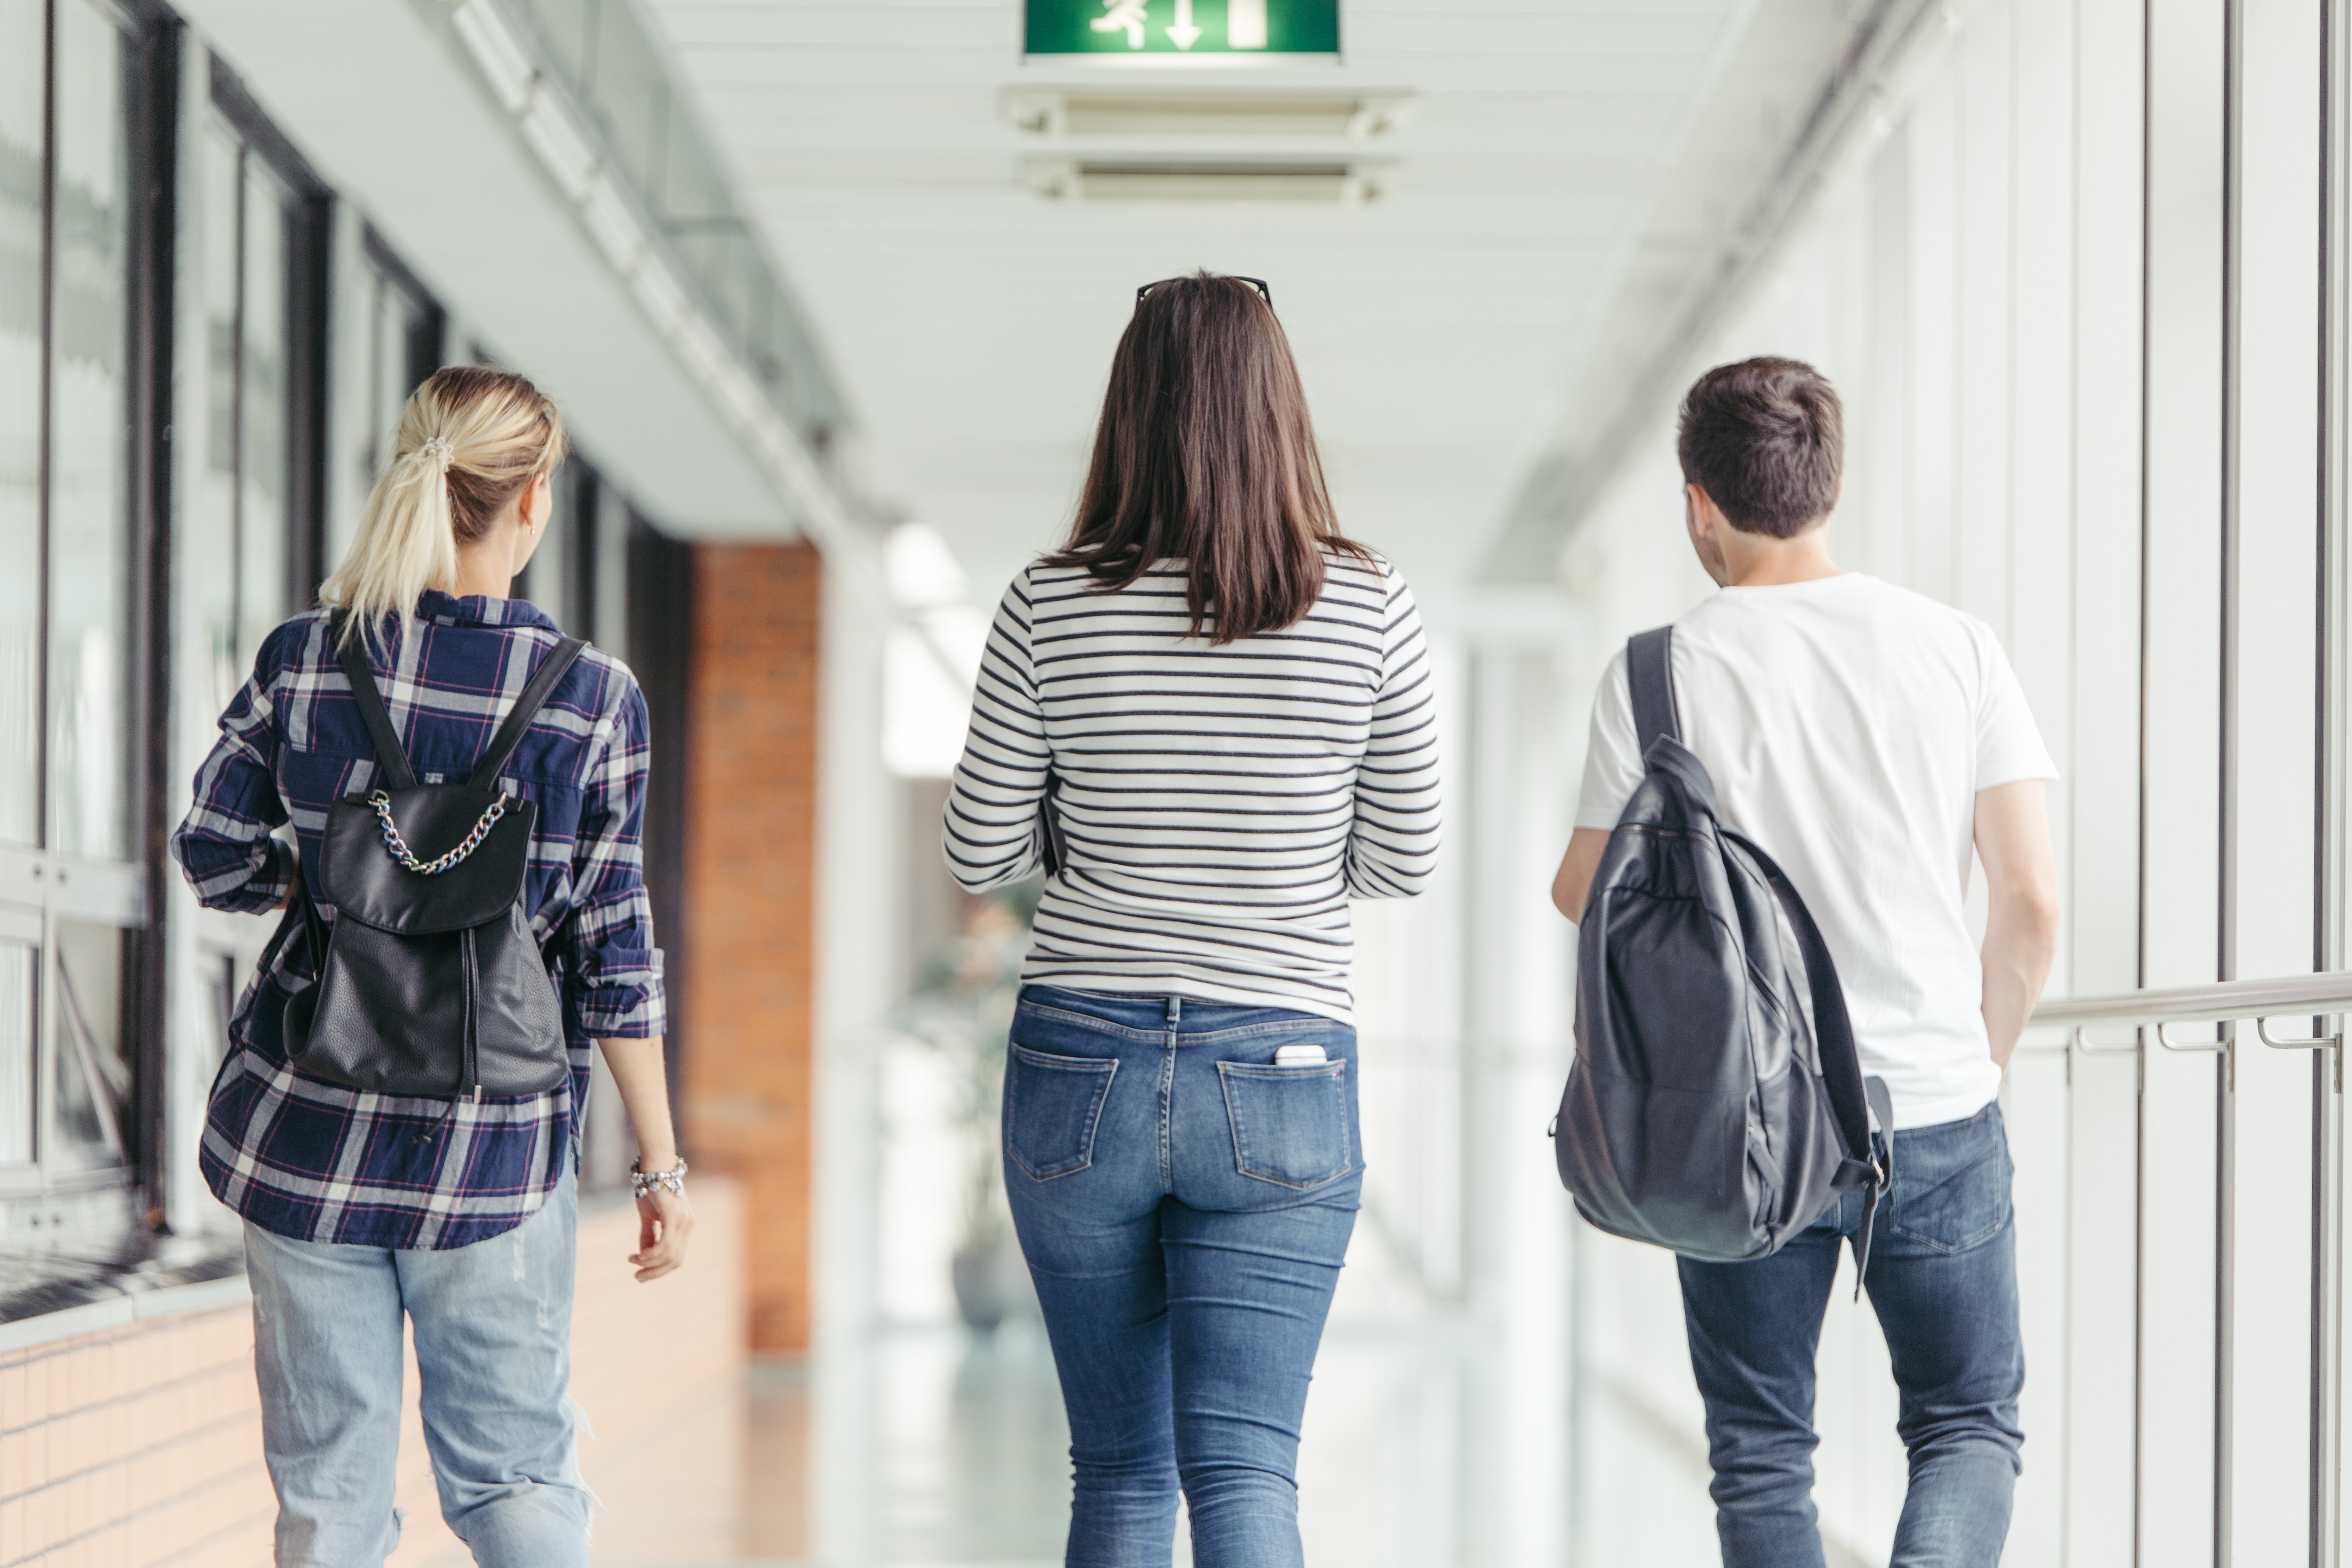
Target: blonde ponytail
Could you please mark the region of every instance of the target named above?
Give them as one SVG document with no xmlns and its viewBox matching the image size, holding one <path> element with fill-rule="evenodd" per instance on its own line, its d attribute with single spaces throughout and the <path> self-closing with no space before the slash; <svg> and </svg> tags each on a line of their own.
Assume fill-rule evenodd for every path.
<svg viewBox="0 0 2352 1568">
<path fill-rule="evenodd" d="M 456 584 L 458 545 L 480 539 L 527 483 L 560 464 L 565 446 L 560 416 L 551 401 L 520 374 L 478 367 L 449 367 L 437 372 L 411 395 L 398 426 L 393 459 L 369 496 L 360 530 L 344 560 L 320 588 L 320 603 L 350 612 L 343 636 L 373 635 L 390 642 L 405 633 L 425 591 Z"/>
</svg>

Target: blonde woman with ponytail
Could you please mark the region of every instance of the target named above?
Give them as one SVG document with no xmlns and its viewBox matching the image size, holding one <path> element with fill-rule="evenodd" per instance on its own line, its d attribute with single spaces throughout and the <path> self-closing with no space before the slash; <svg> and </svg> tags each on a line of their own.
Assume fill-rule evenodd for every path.
<svg viewBox="0 0 2352 1568">
<path fill-rule="evenodd" d="M 541 666 L 566 646 L 548 616 L 507 594 L 547 528 L 565 438 L 555 405 L 519 374 L 465 366 L 440 371 L 414 394 L 352 550 L 320 590 L 321 605 L 270 634 L 201 772 L 173 851 L 203 904 L 285 918 L 232 1022 L 230 1049 L 211 1094 L 200 1162 L 213 1191 L 245 1224 L 267 1458 L 279 1502 L 276 1561 L 283 1568 L 379 1566 L 400 1538 L 394 1499 L 404 1323 L 414 1330 L 425 1427 L 445 1519 L 487 1568 L 584 1568 L 591 1499 L 578 1475 L 568 1384 L 578 1133 L 593 1044 L 603 1050 L 639 1142 L 637 1280 L 655 1280 L 683 1264 L 693 1223 L 663 1083 L 663 987 L 638 850 L 648 749 L 646 705 L 627 668 L 592 647 L 563 669 L 495 781 L 500 794 L 535 805 L 521 903 L 561 1003 L 570 1073 L 543 1094 L 413 1097 L 358 1089 L 304 1072 L 289 1047 L 289 1006 L 311 990 L 335 916 L 324 900 L 319 847 L 331 806 L 375 791 L 382 768 L 353 675 L 367 674 L 412 770 L 426 784 L 467 779 Z"/>
</svg>

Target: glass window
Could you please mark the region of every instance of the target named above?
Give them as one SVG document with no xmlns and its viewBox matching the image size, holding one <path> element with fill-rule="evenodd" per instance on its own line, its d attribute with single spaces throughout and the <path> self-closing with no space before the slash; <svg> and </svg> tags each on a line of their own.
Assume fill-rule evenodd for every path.
<svg viewBox="0 0 2352 1568">
<path fill-rule="evenodd" d="M 604 122 L 614 151 L 637 190 L 650 192 L 657 205 L 668 205 L 658 183 L 672 127 L 669 82 L 659 59 L 643 47 L 610 47 L 630 39 L 631 29 L 623 28 L 598 41 L 607 46 L 595 49 L 587 62 L 586 86 L 590 100 Z M 607 0 L 600 7 L 599 23 L 609 26 L 616 6 Z"/>
<path fill-rule="evenodd" d="M 245 156 L 239 318 L 237 571 L 239 651 L 248 655 L 293 609 L 289 572 L 289 348 L 292 314 L 289 291 L 289 195 L 259 157 Z"/>
<path fill-rule="evenodd" d="M 598 526 L 603 484 L 595 469 L 582 458 L 568 464 L 559 488 L 559 519 L 563 529 L 570 564 L 562 624 L 575 635 L 593 638 L 599 635 L 597 614 L 601 583 L 607 566 L 599 557 L 601 542 Z"/>
<path fill-rule="evenodd" d="M 595 42 L 598 0 L 529 0 L 530 9 L 561 71 L 573 82 L 582 79 L 590 68 Z"/>
<path fill-rule="evenodd" d="M 368 453 L 363 485 L 372 486 L 392 458 L 398 423 L 409 396 L 442 363 L 446 315 L 372 229 L 364 241 L 370 294 Z"/>
<path fill-rule="evenodd" d="M 627 506 L 589 458 L 574 450 L 556 478 L 553 511 L 547 531 L 514 590 L 516 596 L 528 599 L 566 632 L 617 648 L 624 637 Z"/>
<path fill-rule="evenodd" d="M 17 566 L 0 574 L 0 839 L 31 844 L 38 837 L 40 578 L 37 571 L 22 569 L 40 557 L 42 131 L 43 5 L 40 0 L 0 0 L 0 558 Z M 5 1016 L 0 1016 L 0 1160 L 8 1159 L 6 1079 L 15 1070 Z"/>
<path fill-rule="evenodd" d="M 567 631 L 578 636 L 574 587 L 576 564 L 571 546 L 577 494 L 581 488 L 578 476 L 585 465 L 572 463 L 555 477 L 552 508 L 548 523 L 523 574 L 515 580 L 513 594 L 528 600 Z"/>
<path fill-rule="evenodd" d="M 124 1013 L 129 933 L 111 925 L 60 918 L 54 923 L 55 975 L 51 1052 L 55 1085 L 57 1161 L 66 1166 L 127 1163 L 126 1110 L 131 1091 Z"/>
<path fill-rule="evenodd" d="M 297 269 L 302 263 L 303 198 L 226 108 L 217 107 L 206 118 L 182 193 L 185 251 L 202 258 L 195 288 L 204 313 L 204 462 L 185 513 L 178 561 L 183 669 L 202 669 L 202 681 L 187 688 L 180 740 L 198 756 L 209 743 L 215 720 L 247 677 L 262 640 L 310 596 L 314 584 L 295 579 L 307 553 L 295 547 L 314 507 L 297 502 L 292 450 L 299 355 L 319 352 L 295 317 Z M 241 92 L 230 100 L 245 112 Z"/>
<path fill-rule="evenodd" d="M 29 1163 L 35 1154 L 36 1059 L 34 1052 L 39 928 L 37 921 L 0 913 L 0 1168 Z"/>
<path fill-rule="evenodd" d="M 49 729 L 53 847 L 65 854 L 112 860 L 127 857 L 129 842 L 131 531 L 129 490 L 129 228 L 124 41 L 112 21 L 86 3 L 57 6 L 51 420 Z"/>
<path fill-rule="evenodd" d="M 627 607 L 629 510 L 620 493 L 612 486 L 600 482 L 595 489 L 590 527 L 594 542 L 596 565 L 589 598 L 590 619 L 587 632 L 617 654 L 628 647 Z"/>
<path fill-rule="evenodd" d="M 183 537 L 177 554 L 184 658 L 181 711 L 184 743 L 201 752 L 210 744 L 215 721 L 245 679 L 237 623 L 236 516 L 239 431 L 237 415 L 239 315 L 238 258 L 242 236 L 242 148 L 229 127 L 208 120 L 195 152 L 191 185 L 184 193 L 191 247 L 201 259 L 200 290 L 204 318 L 204 461 L 182 519 Z"/>
<path fill-rule="evenodd" d="M 394 454 L 397 425 L 412 388 L 408 384 L 406 358 L 406 310 L 397 287 L 379 272 L 373 279 L 374 300 L 371 334 L 368 484 L 382 477 Z"/>
<path fill-rule="evenodd" d="M 58 1173 L 138 1165 L 126 1116 L 145 1005 L 141 850 L 157 805 L 136 787 L 152 744 L 136 616 L 147 578 L 147 508 L 133 485 L 137 454 L 158 444 L 131 377 L 160 324 L 143 313 L 134 279 L 148 256 L 136 194 L 156 148 L 139 140 L 170 58 L 142 25 L 106 0 L 0 0 L 0 831 L 22 873 L 0 886 L 0 1192 L 37 1191 Z"/>
<path fill-rule="evenodd" d="M 625 658 L 630 514 L 625 500 L 587 458 L 575 452 L 558 479 L 556 512 L 550 534 L 561 534 L 565 566 L 561 611 L 536 589 L 533 596 L 570 634 L 586 637 Z M 599 1083 L 592 1089 L 583 1132 L 581 1179 L 589 1191 L 622 1187 L 635 1147 L 600 1052 L 595 1059 Z M 530 576 L 538 583 L 544 546 L 531 563 Z"/>
<path fill-rule="evenodd" d="M 607 164 L 645 205 L 698 301 L 784 416 L 814 440 L 839 414 L 838 402 L 809 332 L 735 203 L 725 169 L 676 97 L 656 43 L 631 0 L 514 0 L 508 19 L 523 25 L 551 79 L 576 100 L 575 107 L 594 124 Z"/>
<path fill-rule="evenodd" d="M 328 216 L 324 189 L 217 61 L 206 111 L 184 166 L 178 195 L 184 297 L 201 301 L 203 364 L 184 380 L 183 418 L 204 455 L 178 521 L 173 776 L 189 779 L 215 740 L 217 718 L 249 677 L 262 640 L 313 595 L 311 550 L 323 493 L 299 477 L 299 418 L 323 383 L 325 256 L 315 241 Z M 88 1159 L 117 1148 L 126 1056 L 112 1047 L 136 1031 L 110 1034 L 89 1000 L 128 959 L 91 937 L 74 946 L 63 931 L 55 940 L 59 996 L 68 985 L 85 1002 L 84 1019 L 48 1018 L 58 1141 Z M 228 1020 L 276 922 L 194 909 L 173 933 L 173 983 L 188 1004 L 176 1013 L 188 1033 L 179 1044 L 213 1065 L 226 1047 Z M 373 472 L 352 476 L 364 490 Z"/>
<path fill-rule="evenodd" d="M 202 460 L 182 515 L 175 553 L 177 593 L 173 774 L 189 777 L 215 738 L 217 718 L 248 678 L 260 640 L 284 616 L 292 587 L 285 434 L 289 426 L 285 347 L 289 340 L 287 194 L 234 123 L 218 110 L 205 115 L 180 189 L 183 265 L 196 268 L 188 289 L 201 303 L 203 363 L 189 385 L 202 388 Z M 180 982 L 207 997 L 203 1036 L 191 1043 L 214 1065 L 227 1049 L 227 1019 L 269 931 L 268 922 L 196 910 L 193 916 Z M 87 1152 L 105 1145 L 105 1054 L 80 1050 L 82 1036 L 62 1021 L 51 1033 L 57 1076 L 59 1137 Z M 99 962 L 94 949 L 68 952 L 60 942 L 59 969 L 66 976 Z M 188 409 L 184 429 L 199 416 Z"/>
</svg>

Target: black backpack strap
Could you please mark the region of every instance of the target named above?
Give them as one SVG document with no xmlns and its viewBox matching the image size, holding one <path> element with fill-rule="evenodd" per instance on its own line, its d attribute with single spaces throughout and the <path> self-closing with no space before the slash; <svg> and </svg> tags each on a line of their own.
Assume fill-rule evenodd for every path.
<svg viewBox="0 0 2352 1568">
<path fill-rule="evenodd" d="M 467 780 L 469 789 L 492 789 L 535 718 L 586 646 L 583 638 L 563 638 L 533 674 Z"/>
<path fill-rule="evenodd" d="M 1876 1205 L 1892 1183 L 1891 1100 L 1883 1079 L 1864 1078 L 1842 987 L 1828 947 L 1804 902 L 1780 868 L 1759 847 L 1741 837 L 1740 847 L 1752 856 L 1774 890 L 1805 962 L 1811 994 L 1813 1031 L 1824 1082 L 1846 1153 L 1832 1183 L 1840 1190 L 1863 1192 L 1864 1215 L 1853 1243 L 1857 1269 L 1857 1296 L 1868 1260 Z"/>
<path fill-rule="evenodd" d="M 1681 740 L 1671 669 L 1671 625 L 1635 635 L 1628 640 L 1626 664 L 1627 677 L 1640 752 L 1645 757 L 1653 742 L 1661 736 Z"/>
<path fill-rule="evenodd" d="M 1058 773 L 1049 765 L 1045 774 L 1038 808 L 1041 858 L 1045 873 L 1050 879 L 1060 875 L 1068 861 L 1066 843 L 1056 809 L 1061 783 Z"/>
<path fill-rule="evenodd" d="M 338 661 L 351 686 L 354 700 L 368 731 L 385 784 L 393 790 L 414 788 L 417 781 L 398 733 L 391 720 L 369 663 L 364 636 L 344 637 L 350 612 L 338 610 L 329 620 L 329 636 L 336 645 Z"/>
<path fill-rule="evenodd" d="M 260 974 L 276 974 L 280 989 L 291 994 L 314 984 L 325 948 L 325 931 L 310 893 L 298 844 L 293 876 L 278 925 L 255 965 Z M 306 943 L 300 963 L 310 970 L 308 975 L 297 974 L 290 956 L 297 942 Z"/>
</svg>

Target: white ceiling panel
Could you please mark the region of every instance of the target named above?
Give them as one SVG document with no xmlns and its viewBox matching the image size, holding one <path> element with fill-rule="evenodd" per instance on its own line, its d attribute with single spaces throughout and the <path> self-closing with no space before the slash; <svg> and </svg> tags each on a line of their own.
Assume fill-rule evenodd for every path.
<svg viewBox="0 0 2352 1568">
<path fill-rule="evenodd" d="M 862 427 L 874 489 L 947 537 L 985 596 L 1066 526 L 1112 350 L 1141 283 L 1200 267 L 1265 277 L 1298 355 L 1346 526 L 1397 559 L 1439 613 L 1467 614 L 1472 573 L 1535 452 L 1553 429 L 1597 312 L 1640 293 L 1642 268 L 1677 259 L 1647 228 L 1664 183 L 1681 177 L 1681 132 L 1758 0 L 1343 0 L 1343 62 L 1149 71 L 1021 60 L 1018 0 L 652 0 L 714 137 L 734 163 L 745 201 L 817 324 Z M 1168 91 L 1223 89 L 1411 93 L 1400 127 L 1361 141 L 1216 136 L 1051 138 L 1017 128 L 1003 110 L 1010 89 Z M 1391 160 L 1380 198 L 1363 205 L 1057 201 L 1029 187 L 1029 161 L 1156 153 L 1298 155 Z"/>
</svg>

